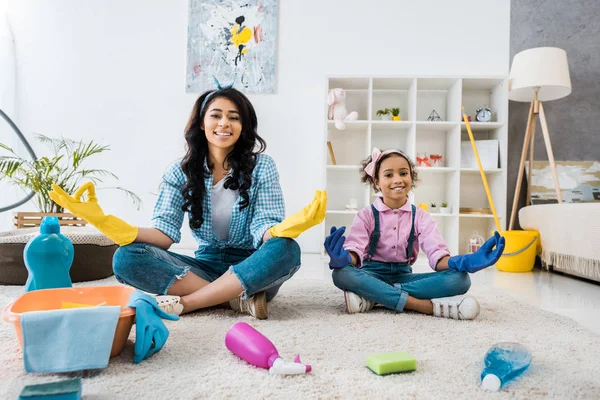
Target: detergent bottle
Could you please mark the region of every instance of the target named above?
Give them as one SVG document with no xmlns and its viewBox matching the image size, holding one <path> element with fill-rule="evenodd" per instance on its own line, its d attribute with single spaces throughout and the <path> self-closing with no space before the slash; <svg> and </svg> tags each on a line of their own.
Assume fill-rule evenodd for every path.
<svg viewBox="0 0 600 400">
<path fill-rule="evenodd" d="M 42 289 L 72 287 L 72 283 L 69 273 L 73 261 L 74 253 L 74 248 L 70 240 L 65 236 L 60 233 L 60 225 L 57 217 L 53 216 L 47 216 L 42 219 L 40 230 L 40 234 L 31 239 L 26 245 L 23 253 L 25 265 L 28 271 L 28 278 L 25 285 L 25 292 Z"/>
<path fill-rule="evenodd" d="M 238 322 L 227 331 L 225 341 L 226 347 L 232 352 L 249 363 L 260 368 L 269 369 L 269 373 L 287 375 L 300 374 L 304 374 L 311 371 L 311 366 L 302 364 L 298 355 L 293 362 L 283 360 L 279 355 L 277 350 L 271 341 L 259 332 L 249 325 L 243 322 Z"/>
<path fill-rule="evenodd" d="M 498 391 L 503 385 L 521 375 L 529 366 L 532 360 L 532 355 L 528 348 L 518 343 L 505 342 L 498 343 L 488 350 L 484 359 L 485 367 L 482 372 L 481 376 L 483 388 L 492 391 Z"/>
</svg>

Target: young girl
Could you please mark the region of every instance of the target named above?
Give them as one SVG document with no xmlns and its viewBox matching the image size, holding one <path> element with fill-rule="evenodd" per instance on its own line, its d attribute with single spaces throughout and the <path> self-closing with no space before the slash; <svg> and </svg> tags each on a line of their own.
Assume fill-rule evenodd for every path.
<svg viewBox="0 0 600 400">
<path fill-rule="evenodd" d="M 292 238 L 324 220 L 327 198 L 325 192 L 318 191 L 312 203 L 302 211 L 284 220 L 284 202 L 277 169 L 272 158 L 262 153 L 267 145 L 257 133 L 257 116 L 251 103 L 242 93 L 232 88 L 220 88 L 200 95 L 196 102 L 186 127 L 187 152 L 183 160 L 170 166 L 164 175 L 150 228 L 135 227 L 111 215 L 106 216 L 97 203 L 94 186 L 90 183 L 84 184 L 72 197 L 55 184 L 51 195 L 53 200 L 96 227 L 120 246 L 114 256 L 113 267 L 116 278 L 120 281 L 150 293 L 175 295 L 158 297 L 159 306 L 169 313 L 179 314 L 228 302 L 232 309 L 250 314 L 259 319 L 268 318 L 266 302 L 275 296 L 283 282 L 289 279 L 300 268 L 300 248 Z M 180 241 L 182 224 L 187 211 L 193 235 L 199 245 L 194 258 L 168 251 L 171 245 Z M 89 200 L 81 202 L 81 197 L 87 190 Z"/>
<path fill-rule="evenodd" d="M 472 297 L 463 295 L 470 287 L 469 274 L 494 264 L 500 258 L 506 241 L 497 232 L 474 254 L 451 257 L 447 246 L 430 214 L 408 202 L 408 195 L 417 180 L 415 165 L 402 151 L 393 149 L 382 152 L 375 147 L 371 156 L 362 162 L 361 180 L 383 194 L 369 207 L 362 209 L 356 216 L 347 239 L 343 235 L 346 227 L 332 227 L 330 236 L 326 238 L 325 247 L 329 255 L 334 284 L 344 291 L 347 313 L 367 312 L 377 303 L 389 309 L 401 312 L 406 309 L 436 316 L 458 319 L 474 319 L 479 313 L 479 303 Z M 419 247 L 427 254 L 430 266 L 437 272 L 413 274 L 411 265 L 416 261 Z"/>
</svg>

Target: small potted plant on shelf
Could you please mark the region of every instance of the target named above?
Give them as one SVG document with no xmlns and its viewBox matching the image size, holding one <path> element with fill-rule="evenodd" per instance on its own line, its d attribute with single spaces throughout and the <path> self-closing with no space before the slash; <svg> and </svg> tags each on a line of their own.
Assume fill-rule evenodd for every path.
<svg viewBox="0 0 600 400">
<path fill-rule="evenodd" d="M 430 213 L 437 213 L 437 207 L 436 203 L 431 203 L 429 207 L 429 209 Z"/>
<path fill-rule="evenodd" d="M 440 209 L 440 213 L 445 214 L 450 214 L 450 208 L 446 202 L 443 202 L 441 205 Z"/>
<path fill-rule="evenodd" d="M 4 154 L 0 154 L 0 180 L 6 180 L 27 192 L 32 191 L 36 193 L 31 202 L 38 208 L 39 213 L 23 212 L 16 213 L 17 227 L 25 227 L 18 225 L 26 219 L 35 226 L 39 225 L 43 217 L 48 214 L 58 214 L 59 219 L 73 220 L 72 225 L 85 225 L 85 222 L 64 211 L 64 209 L 50 198 L 51 184 L 55 183 L 68 193 L 73 193 L 83 181 L 102 182 L 106 178 L 118 180 L 117 176 L 111 172 L 103 169 L 95 169 L 86 165 L 87 159 L 97 154 L 110 150 L 109 146 L 102 146 L 93 141 L 85 142 L 63 138 L 55 139 L 42 135 L 37 135 L 36 139 L 50 147 L 53 154 L 32 160 L 22 158 L 10 147 L 0 143 L 0 149 L 4 150 Z M 121 187 L 110 187 L 110 189 L 120 190 L 132 201 L 136 208 L 140 209 L 141 199 L 134 193 Z M 109 189 L 107 187 L 97 189 Z"/>
<path fill-rule="evenodd" d="M 386 109 L 381 109 L 377 110 L 376 115 L 379 116 L 382 121 L 390 121 L 392 118 L 392 110 L 388 108 L 384 108 Z"/>
<path fill-rule="evenodd" d="M 391 109 L 392 119 L 394 121 L 400 121 L 401 119 L 400 113 L 400 109 L 398 108 L 393 108 Z"/>
</svg>

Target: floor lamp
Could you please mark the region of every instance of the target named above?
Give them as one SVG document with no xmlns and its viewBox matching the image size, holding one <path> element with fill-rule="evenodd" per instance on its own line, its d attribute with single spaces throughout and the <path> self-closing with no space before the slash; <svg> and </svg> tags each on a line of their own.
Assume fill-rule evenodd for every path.
<svg viewBox="0 0 600 400">
<path fill-rule="evenodd" d="M 530 106 L 513 202 L 509 230 L 512 230 L 517 210 L 517 205 L 528 151 L 529 149 L 529 164 L 528 168 L 529 174 L 527 192 L 527 204 L 529 204 L 531 192 L 531 188 L 534 141 L 536 124 L 536 116 L 539 116 L 543 135 L 554 183 L 558 203 L 562 202 L 558 178 L 545 114 L 542 102 L 563 98 L 571 93 L 571 85 L 566 52 L 562 49 L 549 47 L 541 47 L 522 51 L 514 56 L 509 77 L 509 99 L 515 101 L 530 102 Z"/>
</svg>

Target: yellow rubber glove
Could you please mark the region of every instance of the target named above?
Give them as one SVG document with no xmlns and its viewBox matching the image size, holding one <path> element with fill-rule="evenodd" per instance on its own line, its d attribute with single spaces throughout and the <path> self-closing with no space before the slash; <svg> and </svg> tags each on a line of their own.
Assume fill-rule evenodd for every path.
<svg viewBox="0 0 600 400">
<path fill-rule="evenodd" d="M 112 215 L 105 215 L 98 203 L 95 190 L 95 185 L 91 182 L 87 182 L 80 186 L 72 197 L 56 184 L 52 184 L 53 191 L 49 193 L 50 198 L 62 207 L 69 210 L 74 215 L 83 219 L 94 226 L 114 242 L 120 246 L 126 245 L 132 243 L 138 235 L 138 228 L 129 224 L 118 218 Z M 89 200 L 82 202 L 81 197 L 87 191 Z"/>
<path fill-rule="evenodd" d="M 280 237 L 295 238 L 308 229 L 320 223 L 324 220 L 326 213 L 327 199 L 327 195 L 326 191 L 321 191 L 317 190 L 314 198 L 310 204 L 294 215 L 290 216 L 280 223 L 270 228 L 269 232 L 272 237 Z"/>
</svg>

